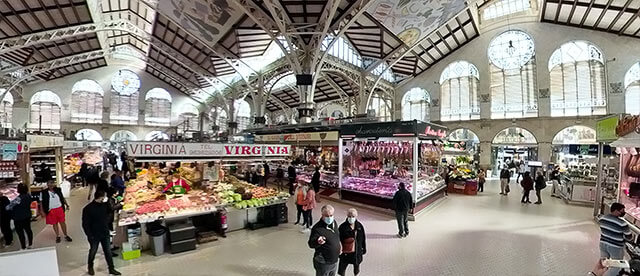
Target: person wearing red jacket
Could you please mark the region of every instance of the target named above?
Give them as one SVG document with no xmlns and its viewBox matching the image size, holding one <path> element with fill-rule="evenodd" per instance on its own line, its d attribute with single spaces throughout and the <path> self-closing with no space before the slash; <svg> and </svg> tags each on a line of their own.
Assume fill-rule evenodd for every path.
<svg viewBox="0 0 640 276">
<path fill-rule="evenodd" d="M 190 186 L 188 185 L 184 179 L 183 179 L 178 175 L 171 172 L 168 177 L 168 183 L 164 189 L 163 188 L 163 192 L 167 192 L 170 189 L 176 189 L 173 187 L 178 186 L 184 188 L 184 191 L 187 192 L 190 190 Z"/>
</svg>

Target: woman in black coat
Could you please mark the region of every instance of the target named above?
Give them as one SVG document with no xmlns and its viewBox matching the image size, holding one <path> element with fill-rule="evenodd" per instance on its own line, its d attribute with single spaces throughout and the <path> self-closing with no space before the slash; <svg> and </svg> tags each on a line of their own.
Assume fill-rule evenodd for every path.
<svg viewBox="0 0 640 276">
<path fill-rule="evenodd" d="M 339 260 L 338 274 L 344 276 L 348 265 L 353 263 L 354 269 L 354 275 L 358 275 L 360 271 L 359 267 L 364 255 L 366 254 L 366 234 L 363 226 L 357 219 L 357 210 L 353 208 L 348 210 L 348 216 L 345 222 L 339 226 L 340 239 L 342 246 L 342 251 Z"/>
<path fill-rule="evenodd" d="M 537 175 L 535 181 L 535 191 L 537 198 L 537 202 L 536 200 L 535 204 L 542 204 L 541 195 L 541 190 L 545 188 L 546 186 L 546 184 L 542 171 L 537 171 Z"/>
<path fill-rule="evenodd" d="M 320 180 L 321 176 L 320 171 L 320 167 L 318 166 L 316 166 L 314 174 L 312 175 L 311 184 L 314 191 L 316 195 L 316 202 L 320 202 L 318 199 L 318 195 L 320 188 Z"/>
</svg>

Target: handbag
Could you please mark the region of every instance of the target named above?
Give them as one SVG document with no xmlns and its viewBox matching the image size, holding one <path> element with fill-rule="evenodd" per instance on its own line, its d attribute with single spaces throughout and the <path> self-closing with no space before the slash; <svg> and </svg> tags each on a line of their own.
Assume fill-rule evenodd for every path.
<svg viewBox="0 0 640 276">
<path fill-rule="evenodd" d="M 342 241 L 341 240 L 342 248 L 342 252 L 343 254 L 350 253 L 354 253 L 355 251 L 355 245 L 356 241 L 357 231 L 354 231 L 354 237 L 352 238 L 348 238 Z"/>
</svg>

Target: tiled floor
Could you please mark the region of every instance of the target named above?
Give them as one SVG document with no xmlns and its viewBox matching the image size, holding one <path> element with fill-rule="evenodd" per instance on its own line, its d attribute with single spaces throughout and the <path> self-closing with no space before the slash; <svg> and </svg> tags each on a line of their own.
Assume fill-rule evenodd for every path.
<svg viewBox="0 0 640 276">
<path fill-rule="evenodd" d="M 487 184 L 486 192 L 476 196 L 452 195 L 440 201 L 430 209 L 417 217 L 417 222 L 410 222 L 411 236 L 405 239 L 395 239 L 396 228 L 395 222 L 391 217 L 364 210 L 360 210 L 360 219 L 366 228 L 368 240 L 368 252 L 361 267 L 361 275 L 577 275 L 585 275 L 592 267 L 598 257 L 597 242 L 599 231 L 591 216 L 592 208 L 567 205 L 557 199 L 551 199 L 546 191 L 543 205 L 522 205 L 517 190 L 507 197 L 497 195 L 497 183 L 492 181 Z M 125 275 L 274 275 L 292 276 L 314 275 L 311 262 L 312 252 L 306 245 L 307 234 L 300 233 L 297 227 L 291 224 L 256 231 L 244 230 L 231 233 L 228 238 L 202 246 L 193 252 L 157 257 L 145 253 L 140 259 L 130 261 L 116 260 L 117 267 Z M 57 244 L 60 269 L 63 275 L 85 275 L 87 245 L 80 226 L 80 211 L 84 203 L 83 190 L 74 191 L 72 209 L 68 217 L 71 233 L 76 240 L 72 243 Z M 55 245 L 52 229 L 46 228 L 36 236 L 36 247 Z M 347 205 L 335 204 L 337 218 L 342 222 Z M 106 275 L 104 260 L 98 254 L 98 275 Z M 319 219 L 319 212 L 314 212 L 314 218 Z M 295 213 L 290 211 L 291 222 Z"/>
</svg>

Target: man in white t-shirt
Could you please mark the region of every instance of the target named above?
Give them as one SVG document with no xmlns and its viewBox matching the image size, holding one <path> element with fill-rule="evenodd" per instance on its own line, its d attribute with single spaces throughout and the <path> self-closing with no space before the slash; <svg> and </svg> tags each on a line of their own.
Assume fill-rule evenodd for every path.
<svg viewBox="0 0 640 276">
<path fill-rule="evenodd" d="M 67 233 L 67 229 L 65 219 L 65 212 L 70 209 L 60 189 L 53 180 L 47 182 L 48 189 L 40 193 L 40 213 L 45 219 L 47 224 L 52 226 L 56 235 L 56 243 L 60 243 L 61 239 L 58 226 L 59 225 L 64 235 L 66 241 L 70 242 L 72 241 L 71 237 Z"/>
</svg>

